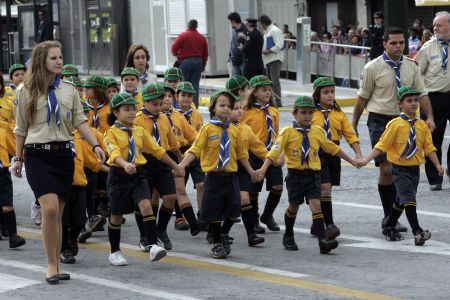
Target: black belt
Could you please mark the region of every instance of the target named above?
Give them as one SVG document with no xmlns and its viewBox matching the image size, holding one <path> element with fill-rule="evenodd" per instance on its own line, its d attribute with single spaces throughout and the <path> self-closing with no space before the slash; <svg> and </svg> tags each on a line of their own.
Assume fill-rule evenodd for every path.
<svg viewBox="0 0 450 300">
<path fill-rule="evenodd" d="M 388 119 L 393 119 L 399 116 L 400 115 L 388 115 L 380 114 L 372 112 L 369 112 L 369 116 L 370 115 L 381 118 Z"/>
<path fill-rule="evenodd" d="M 315 170 L 309 169 L 304 169 L 302 170 L 289 168 L 288 171 L 300 176 L 308 176 L 313 175 L 318 173 L 320 172 Z"/>
<path fill-rule="evenodd" d="M 232 176 L 238 174 L 235 172 L 228 172 L 222 171 L 218 171 L 216 172 L 208 172 L 207 175 L 212 175 L 221 177 L 225 177 Z"/>
<path fill-rule="evenodd" d="M 396 165 L 398 164 L 392 164 L 393 167 L 402 168 L 414 170 L 420 168 L 420 167 L 416 165 L 410 166 Z"/>
<path fill-rule="evenodd" d="M 33 148 L 39 150 L 57 150 L 70 149 L 70 143 L 68 142 L 54 142 L 56 143 L 52 143 L 32 144 L 26 144 L 25 147 L 28 148 Z"/>
</svg>

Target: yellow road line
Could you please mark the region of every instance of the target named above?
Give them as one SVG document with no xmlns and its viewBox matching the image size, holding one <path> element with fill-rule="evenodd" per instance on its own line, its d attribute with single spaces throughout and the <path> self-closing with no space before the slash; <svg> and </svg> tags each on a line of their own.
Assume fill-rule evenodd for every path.
<svg viewBox="0 0 450 300">
<path fill-rule="evenodd" d="M 321 293 L 325 293 L 337 296 L 360 299 L 375 300 L 388 300 L 401 299 L 380 294 L 368 292 L 349 288 L 341 287 L 335 285 L 278 275 L 270 274 L 228 266 L 218 265 L 192 259 L 172 257 L 168 256 L 163 259 L 163 263 L 214 272 L 227 274 L 233 276 L 239 276 L 254 280 L 280 285 L 303 289 Z M 89 243 L 80 245 L 80 248 L 106 253 L 110 251 L 109 245 L 100 243 Z M 141 259 L 148 260 L 148 253 L 130 249 L 124 248 L 120 250 L 127 256 Z M 36 233 L 21 231 L 20 234 L 22 237 L 34 240 L 42 240 L 41 235 Z"/>
</svg>

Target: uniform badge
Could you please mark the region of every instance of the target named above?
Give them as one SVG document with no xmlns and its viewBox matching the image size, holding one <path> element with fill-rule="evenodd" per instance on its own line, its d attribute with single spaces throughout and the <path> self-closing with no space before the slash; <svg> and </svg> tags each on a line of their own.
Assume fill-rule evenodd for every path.
<svg viewBox="0 0 450 300">
<path fill-rule="evenodd" d="M 360 75 L 360 80 L 363 80 L 363 74 Z"/>
<path fill-rule="evenodd" d="M 298 157 L 299 156 L 299 152 L 296 148 L 293 152 L 293 156 Z"/>
<path fill-rule="evenodd" d="M 214 135 L 209 137 L 208 138 L 209 142 L 210 141 L 214 140 L 219 139 L 219 135 Z"/>
<path fill-rule="evenodd" d="M 71 112 L 69 111 L 67 111 L 66 116 L 67 119 L 71 119 Z"/>
<path fill-rule="evenodd" d="M 109 153 L 110 152 L 114 151 L 112 150 L 114 149 L 110 146 L 108 146 Z"/>
<path fill-rule="evenodd" d="M 318 151 L 316 150 L 314 151 L 313 152 L 313 156 L 316 158 L 318 155 Z"/>
<path fill-rule="evenodd" d="M 278 145 L 274 145 L 272 148 L 275 150 L 280 150 L 280 146 Z"/>
<path fill-rule="evenodd" d="M 431 60 L 435 60 L 439 58 L 439 55 L 435 55 L 430 57 Z"/>
<path fill-rule="evenodd" d="M 14 106 L 17 106 L 18 104 L 18 99 L 14 99 L 13 102 Z"/>
<path fill-rule="evenodd" d="M 14 95 L 11 93 L 7 92 L 6 94 L 5 92 L 5 96 L 6 96 L 10 97 Z"/>
</svg>

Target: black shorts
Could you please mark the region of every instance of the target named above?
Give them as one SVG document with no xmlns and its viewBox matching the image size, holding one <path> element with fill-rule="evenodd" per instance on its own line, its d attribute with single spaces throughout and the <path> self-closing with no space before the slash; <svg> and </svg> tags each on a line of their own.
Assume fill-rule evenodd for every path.
<svg viewBox="0 0 450 300">
<path fill-rule="evenodd" d="M 209 222 L 222 221 L 226 218 L 236 218 L 240 216 L 241 210 L 241 203 L 239 185 L 237 173 L 219 173 L 211 172 L 211 173 L 206 174 L 201 212 L 201 218 Z"/>
<path fill-rule="evenodd" d="M 321 199 L 321 177 L 319 171 L 307 170 L 302 170 L 288 169 L 288 174 L 285 179 L 286 183 L 286 187 L 288 192 L 288 197 L 289 203 L 291 203 L 299 205 L 303 204 L 305 200 L 317 199 Z"/>
<path fill-rule="evenodd" d="M 155 188 L 161 196 L 172 195 L 176 194 L 176 190 L 175 185 L 174 176 L 170 167 L 153 156 L 149 154 L 144 155 L 147 160 L 147 164 L 145 166 L 147 177 L 148 184 L 151 194 Z"/>
<path fill-rule="evenodd" d="M 240 191 L 246 192 L 250 192 L 249 191 L 251 180 L 251 178 L 247 171 L 245 169 L 239 161 L 238 164 L 238 176 Z"/>
<path fill-rule="evenodd" d="M 185 183 L 187 183 L 190 175 L 194 184 L 200 183 L 205 181 L 205 173 L 202 171 L 199 159 L 195 159 L 186 169 L 185 179 Z"/>
<path fill-rule="evenodd" d="M 266 183 L 266 191 L 270 191 L 273 186 L 283 185 L 283 175 L 281 166 L 274 167 L 276 166 L 270 166 L 267 171 L 265 175 Z M 251 153 L 249 160 L 251 165 L 254 170 L 260 169 L 263 165 L 264 161 L 258 158 Z M 249 193 L 258 193 L 262 191 L 263 181 L 259 182 L 250 182 L 249 189 Z"/>
<path fill-rule="evenodd" d="M 112 215 L 121 215 L 131 213 L 135 211 L 139 202 L 145 199 L 150 199 L 151 195 L 149 190 L 144 168 L 142 166 L 137 168 L 137 172 L 132 175 L 127 174 L 122 168 L 110 167 L 110 170 L 108 174 L 107 186 L 108 190 L 109 204 Z"/>
<path fill-rule="evenodd" d="M 319 151 L 319 155 L 321 163 L 321 169 L 320 173 L 321 179 L 321 183 L 329 183 L 333 186 L 340 186 L 341 170 L 341 160 L 339 157 L 330 155 L 322 151 Z"/>
<path fill-rule="evenodd" d="M 392 167 L 394 178 L 394 182 L 397 192 L 397 196 L 396 200 L 398 201 L 400 205 L 406 202 L 416 202 L 417 189 L 420 177 L 420 166 L 405 166 L 393 165 Z"/>
<path fill-rule="evenodd" d="M 68 199 L 65 204 L 63 213 L 62 218 L 62 222 L 63 226 L 71 227 L 82 226 L 86 223 L 87 219 L 86 214 L 86 196 L 85 187 L 79 186 L 72 186 L 69 195 Z"/>
<path fill-rule="evenodd" d="M 13 186 L 9 169 L 6 167 L 0 170 L 0 207 L 3 206 L 13 206 Z"/>
<path fill-rule="evenodd" d="M 378 114 L 369 112 L 367 124 L 369 132 L 372 148 L 377 144 L 380 138 L 384 132 L 388 122 L 395 118 L 397 116 L 391 116 Z M 375 165 L 378 167 L 381 162 L 386 161 L 387 157 L 385 153 L 378 156 L 374 159 Z"/>
</svg>

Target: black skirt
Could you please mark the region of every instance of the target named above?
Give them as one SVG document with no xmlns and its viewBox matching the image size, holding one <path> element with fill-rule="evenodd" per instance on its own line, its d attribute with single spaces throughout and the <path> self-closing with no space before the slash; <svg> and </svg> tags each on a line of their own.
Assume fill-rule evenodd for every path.
<svg viewBox="0 0 450 300">
<path fill-rule="evenodd" d="M 25 169 L 28 182 L 34 194 L 36 199 L 38 199 L 42 196 L 48 194 L 57 194 L 62 200 L 66 201 L 72 185 L 74 173 L 74 160 L 70 149 L 53 150 L 37 149 L 29 147 L 25 147 Z"/>
</svg>

